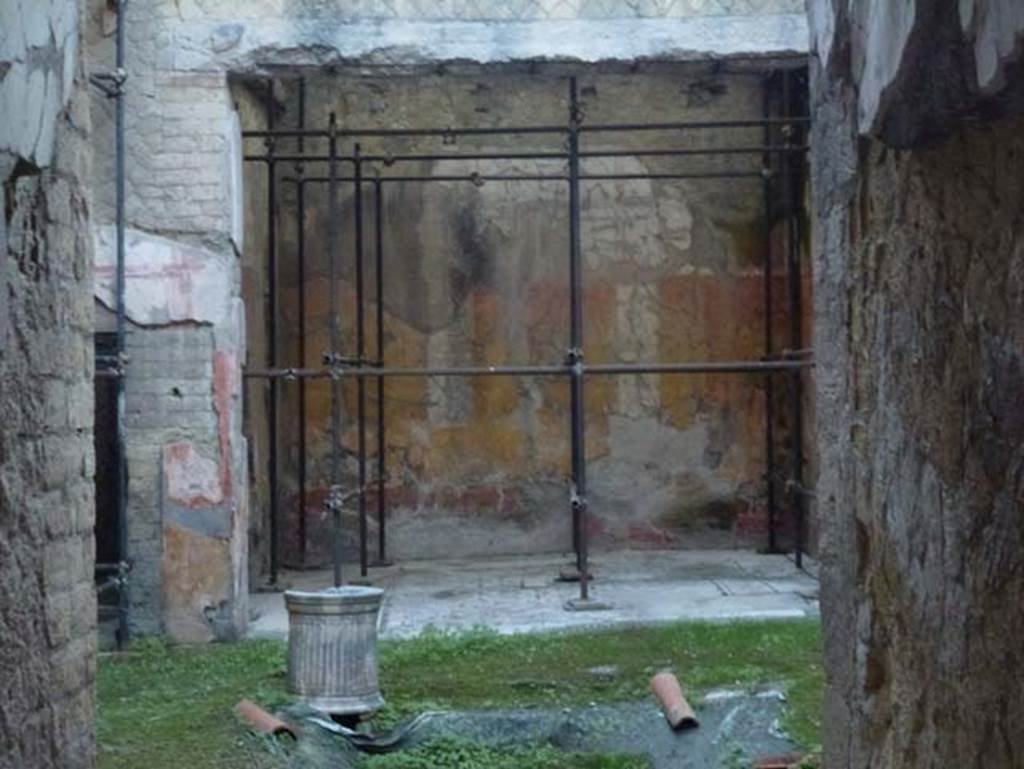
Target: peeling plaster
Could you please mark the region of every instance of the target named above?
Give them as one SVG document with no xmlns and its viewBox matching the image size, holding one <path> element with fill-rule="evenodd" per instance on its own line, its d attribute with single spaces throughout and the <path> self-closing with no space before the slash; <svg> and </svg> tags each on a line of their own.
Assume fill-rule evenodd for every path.
<svg viewBox="0 0 1024 769">
<path fill-rule="evenodd" d="M 234 257 L 169 239 L 129 229 L 126 234 L 126 263 L 127 281 L 125 299 L 127 317 L 134 323 L 148 326 L 184 322 L 217 324 L 233 318 Z M 96 298 L 110 309 L 114 307 L 115 266 L 116 252 L 114 227 L 106 226 L 95 228 L 96 243 L 95 290 Z"/>
<path fill-rule="evenodd" d="M 1006 84 L 1006 70 L 1010 62 L 1019 57 L 1024 46 L 1024 3 L 1019 0 L 973 0 L 969 14 L 971 27 L 976 31 L 973 36 L 975 60 L 979 88 L 986 93 L 996 92 Z M 965 29 L 972 28 L 965 24 Z"/>
<path fill-rule="evenodd" d="M 190 508 L 219 504 L 225 498 L 219 474 L 217 462 L 204 457 L 197 452 L 193 444 L 186 441 L 167 445 L 164 450 L 164 471 L 165 493 L 169 501 Z"/>
<path fill-rule="evenodd" d="M 862 130 L 868 131 L 875 127 L 879 112 L 883 107 L 889 85 L 895 81 L 903 60 L 903 53 L 915 24 L 916 14 L 916 0 L 893 2 L 889 0 L 871 0 L 860 5 L 857 23 L 864 31 L 865 43 L 862 53 L 860 84 L 859 120 Z"/>
<path fill-rule="evenodd" d="M 243 169 L 244 157 L 241 120 L 237 109 L 232 109 L 229 115 L 225 132 L 228 150 L 226 157 L 228 168 L 227 176 L 229 183 L 229 201 L 231 209 L 231 238 L 238 255 L 242 254 L 244 247 L 244 212 Z"/>
<path fill-rule="evenodd" d="M 217 414 L 218 436 L 220 451 L 220 473 L 221 485 L 225 497 L 230 497 L 233 493 L 232 463 L 233 459 L 231 447 L 231 421 L 232 403 L 240 388 L 240 368 L 235 354 L 225 351 L 217 351 L 214 356 L 213 403 Z"/>
<path fill-rule="evenodd" d="M 204 22 L 185 23 L 176 28 L 174 46 L 174 69 L 198 71 L 253 70 L 265 67 L 296 65 L 317 66 L 356 61 L 368 65 L 382 64 L 407 66 L 448 61 L 491 64 L 533 60 L 597 62 L 642 59 L 690 60 L 727 56 L 764 56 L 807 53 L 808 33 L 805 14 L 780 14 L 754 17 L 725 16 L 672 19 L 600 19 L 515 22 L 449 21 L 444 22 L 391 20 L 328 24 L 315 20 L 260 19 L 248 21 L 241 30 L 232 30 L 238 39 L 228 47 L 222 26 Z"/>
<path fill-rule="evenodd" d="M 1014 114 L 1024 111 L 1024 88 L 1012 78 L 1012 68 L 1018 66 L 1024 49 L 1024 3 L 1019 0 L 960 0 L 954 5 L 914 1 L 868 0 L 856 3 L 839 0 L 808 0 L 808 12 L 813 48 L 824 67 L 843 66 L 843 61 L 831 61 L 837 45 L 850 55 L 853 84 L 856 88 L 859 132 L 902 147 L 947 133 L 964 116 L 989 113 Z"/>
<path fill-rule="evenodd" d="M 46 168 L 52 162 L 57 122 L 71 94 L 78 56 L 76 19 L 73 10 L 66 10 L 56 19 L 49 18 L 54 11 L 49 3 L 6 3 L 0 15 L 0 109 L 5 117 L 0 122 L 0 154 L 7 153 L 22 157 Z"/>
</svg>

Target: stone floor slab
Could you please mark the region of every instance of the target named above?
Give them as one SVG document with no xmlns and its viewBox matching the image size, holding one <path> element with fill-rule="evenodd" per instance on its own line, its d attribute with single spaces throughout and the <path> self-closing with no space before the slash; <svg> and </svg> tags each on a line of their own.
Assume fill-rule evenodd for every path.
<svg viewBox="0 0 1024 769">
<path fill-rule="evenodd" d="M 428 627 L 462 630 L 483 626 L 505 634 L 637 624 L 654 624 L 685 620 L 718 620 L 817 617 L 817 580 L 796 568 L 788 557 L 730 550 L 726 551 L 623 551 L 594 554 L 591 596 L 612 606 L 608 611 L 566 612 L 565 602 L 579 595 L 579 584 L 558 582 L 558 570 L 569 562 L 568 556 L 553 555 L 409 562 L 371 571 L 372 582 L 386 590 L 380 628 L 382 638 L 414 637 Z M 286 638 L 287 620 L 282 593 L 256 593 L 251 597 L 255 615 L 249 631 L 252 637 Z M 330 585 L 330 571 L 284 572 L 280 580 L 281 588 L 319 589 Z"/>
</svg>

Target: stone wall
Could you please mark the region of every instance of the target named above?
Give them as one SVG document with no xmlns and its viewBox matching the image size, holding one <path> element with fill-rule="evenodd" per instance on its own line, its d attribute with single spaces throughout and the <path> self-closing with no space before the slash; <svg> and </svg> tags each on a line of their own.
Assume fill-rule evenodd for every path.
<svg viewBox="0 0 1024 769">
<path fill-rule="evenodd" d="M 584 161 L 584 173 L 752 172 L 751 178 L 585 182 L 583 190 L 584 346 L 588 363 L 759 359 L 764 353 L 763 281 L 765 204 L 760 155 L 595 159 Z M 551 182 L 411 183 L 383 186 L 385 360 L 393 366 L 559 364 L 568 349 L 568 202 L 566 185 Z M 400 558 L 566 550 L 570 546 L 568 521 L 569 425 L 567 381 L 560 378 L 454 379 L 393 379 L 386 384 L 387 500 L 391 553 Z M 746 546 L 766 543 L 764 378 L 747 376 L 590 377 L 586 404 L 592 535 L 598 546 Z M 307 125 L 325 127 L 332 110 L 342 125 L 409 127 L 467 125 L 558 124 L 567 121 L 567 79 L 496 72 L 469 77 L 311 78 L 307 80 Z M 762 73 L 709 77 L 702 67 L 620 76 L 584 69 L 580 85 L 587 122 L 757 119 L 764 105 Z M 330 523 L 322 507 L 329 484 L 329 383 L 307 384 L 308 484 L 305 549 L 298 539 L 298 383 L 283 383 L 281 448 L 283 556 L 286 563 L 314 565 L 329 561 Z M 317 366 L 330 344 L 328 329 L 327 189 L 321 182 L 306 186 L 306 362 L 297 359 L 298 300 L 294 186 L 282 183 L 279 217 L 281 273 L 280 365 Z M 558 138 L 463 138 L 452 148 L 436 138 L 362 141 L 362 153 L 560 151 Z M 354 356 L 354 197 L 347 183 L 340 192 L 338 263 L 344 356 Z M 554 161 L 407 162 L 383 171 L 411 175 L 558 173 L 565 163 Z M 364 193 L 367 353 L 375 356 L 376 323 L 373 194 Z M 678 134 L 586 135 L 584 150 L 679 147 Z M 763 139 L 760 127 L 687 133 L 681 143 L 693 147 L 759 146 Z M 356 384 L 343 387 L 343 470 L 346 488 L 355 486 Z M 785 267 L 776 247 L 774 337 L 785 347 Z M 367 387 L 370 475 L 376 465 L 374 382 Z M 354 549 L 356 505 L 350 498 L 345 523 Z M 376 541 L 376 485 L 370 492 L 371 541 Z M 777 424 L 780 466 L 784 468 L 785 419 Z M 295 121 L 294 93 L 281 120 L 289 126 Z M 265 516 L 266 498 L 257 492 L 254 520 Z M 264 265 L 265 254 L 247 252 L 246 263 Z M 258 229 L 266 210 L 256 210 L 249 229 Z M 324 163 L 309 163 L 305 172 L 323 175 Z M 260 430 L 264 415 L 253 411 L 250 426 Z M 262 140 L 252 140 L 250 152 L 263 153 Z"/>
<path fill-rule="evenodd" d="M 0 332 L 0 606 L 0 725 L 0 766 L 21 769 L 70 769 L 93 766 L 93 686 L 95 674 L 96 599 L 93 584 L 94 519 L 92 420 L 92 244 L 89 235 L 89 200 L 83 183 L 88 177 L 90 119 L 80 58 L 78 4 L 72 0 L 47 3 L 0 1 L 0 114 Z"/>
<path fill-rule="evenodd" d="M 805 50 L 806 26 L 794 0 L 626 2 L 441 3 L 332 3 L 285 0 L 134 0 L 127 4 L 127 62 L 128 312 L 130 344 L 140 357 L 128 380 L 130 509 L 129 540 L 138 557 L 131 592 L 137 631 L 164 631 L 186 641 L 241 633 L 245 618 L 248 506 L 247 444 L 242 432 L 241 362 L 247 359 L 241 301 L 244 198 L 237 115 L 229 89 L 229 78 L 288 67 L 361 66 L 418 67 L 443 63 L 578 62 L 701 59 L 735 55 L 788 56 Z M 108 308 L 112 300 L 113 144 L 96 145 L 97 298 Z M 95 69 L 108 69 L 113 59 L 113 31 L 117 22 L 105 0 L 90 0 L 86 39 Z M 93 103 L 97 135 L 112 135 L 110 102 L 97 95 Z M 198 493 L 168 485 L 199 466 L 202 470 Z M 261 535 L 254 563 L 265 563 L 266 536 Z M 197 563 L 209 571 L 196 584 Z"/>
<path fill-rule="evenodd" d="M 129 489 L 129 554 L 134 566 L 129 590 L 134 632 L 165 632 L 184 642 L 235 637 L 245 628 L 248 595 L 246 442 L 241 432 L 242 408 L 240 364 L 245 354 L 243 307 L 240 298 L 241 172 L 239 124 L 223 74 L 164 71 L 154 64 L 157 24 L 146 3 L 128 3 L 127 174 L 127 307 L 129 364 L 126 385 L 126 416 Z M 113 141 L 97 142 L 96 296 L 100 326 L 114 303 Z M 116 19 L 101 3 L 93 4 L 88 33 L 95 67 L 110 66 Z M 94 103 L 97 135 L 113 136 L 110 103 L 98 96 Z"/>
<path fill-rule="evenodd" d="M 267 246 L 270 232 L 268 211 L 269 199 L 269 179 L 267 165 L 262 163 L 245 163 L 243 172 L 245 244 L 242 262 L 242 295 L 245 299 L 246 349 L 245 366 L 259 369 L 268 362 L 268 250 Z M 270 475 L 265 469 L 268 465 L 270 384 L 267 380 L 248 379 L 244 384 L 245 433 L 249 447 L 249 483 L 252 512 L 249 523 L 250 573 L 255 581 L 268 574 L 270 569 L 270 531 L 268 509 L 270 493 Z M 237 83 L 232 90 L 242 123 L 248 130 L 261 130 L 267 128 L 267 83 L 260 82 L 255 84 Z M 263 142 L 251 142 L 251 151 L 263 153 L 266 148 Z"/>
<path fill-rule="evenodd" d="M 828 678 L 824 764 L 830 767 L 1020 766 L 1024 760 L 1021 634 L 1024 624 L 1024 409 L 1024 215 L 1024 122 L 1013 116 L 1024 19 L 1013 1 L 959 4 L 906 3 L 898 23 L 883 13 L 887 4 L 867 4 L 858 20 L 824 2 L 811 3 L 818 49 L 813 61 L 813 182 L 816 216 L 817 371 L 819 420 L 822 593 Z M 928 82 L 949 88 L 939 96 L 920 79 L 926 70 Z M 893 150 L 878 138 L 911 146 Z"/>
<path fill-rule="evenodd" d="M 801 53 L 806 50 L 806 20 L 799 0 L 496 0 L 429 2 L 414 0 L 365 0 L 354 4 L 324 0 L 150 0 L 156 22 L 163 27 L 167 44 L 160 66 L 182 70 L 249 70 L 267 67 L 358 64 L 409 67 L 445 61 L 497 64 L 528 60 L 591 62 L 643 60 L 653 61 Z"/>
</svg>

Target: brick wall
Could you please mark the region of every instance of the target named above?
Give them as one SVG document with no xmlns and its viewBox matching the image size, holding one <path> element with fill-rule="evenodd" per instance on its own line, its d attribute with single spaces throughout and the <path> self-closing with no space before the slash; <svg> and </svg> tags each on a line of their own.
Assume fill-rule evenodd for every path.
<svg viewBox="0 0 1024 769">
<path fill-rule="evenodd" d="M 42 4 L 25 0 L 0 7 L 0 26 L 6 34 L 0 54 L 0 114 L 0 212 L 0 416 L 0 554 L 0 767 L 23 769 L 74 769 L 93 765 L 93 697 L 96 607 L 94 589 L 92 398 L 92 254 L 86 193 L 81 183 L 87 176 L 89 117 L 78 57 L 78 4 L 72 0 Z"/>
<path fill-rule="evenodd" d="M 448 60 L 492 64 L 518 60 L 577 59 L 581 62 L 799 52 L 805 48 L 806 32 L 798 0 L 628 2 L 571 0 L 518 3 L 335 3 L 274 0 L 135 0 L 127 5 L 127 141 L 129 316 L 139 353 L 164 356 L 150 368 L 173 367 L 180 333 L 212 337 L 210 349 L 208 398 L 167 394 L 163 371 L 130 373 L 127 401 L 131 421 L 128 453 L 131 487 L 129 536 L 139 551 L 131 601 L 141 610 L 139 629 L 159 629 L 187 639 L 237 633 L 244 627 L 248 501 L 241 390 L 238 365 L 246 356 L 240 297 L 242 235 L 240 137 L 228 86 L 230 75 L 257 73 L 270 65 L 314 67 L 360 59 L 370 64 L 417 66 Z M 192 508 L 160 486 L 167 465 L 192 456 L 176 445 L 189 442 L 204 462 L 215 462 L 221 484 L 215 511 Z M 113 60 L 113 20 L 103 0 L 89 0 L 88 52 L 99 67 Z M 113 210 L 113 145 L 97 142 L 96 220 L 108 226 Z M 112 299 L 110 228 L 100 226 L 96 296 L 109 307 Z M 210 584 L 194 585 L 187 578 L 193 545 L 225 567 Z M 110 101 L 94 98 L 97 136 L 111 135 Z M 215 362 L 235 361 L 217 391 Z M 211 444 L 210 420 L 216 421 L 216 451 Z M 185 546 L 179 536 L 198 536 L 197 544 Z M 170 622 L 171 604 L 181 609 Z"/>
<path fill-rule="evenodd" d="M 240 146 L 225 72 L 184 72 L 165 67 L 168 42 L 160 15 L 153 17 L 154 3 L 128 3 L 127 172 L 127 303 L 129 365 L 126 391 L 129 556 L 134 565 L 129 591 L 134 632 L 167 633 L 180 640 L 198 641 L 239 634 L 244 626 L 247 596 L 245 442 L 241 435 L 241 388 L 235 383 L 238 367 L 217 382 L 218 361 L 238 361 L 245 354 L 237 247 L 241 241 L 235 204 L 239 199 L 232 149 Z M 113 156 L 111 105 L 98 96 L 93 103 L 96 115 L 97 161 L 96 295 L 106 316 L 114 303 Z M 216 466 L 218 501 L 212 506 L 168 486 L 168 472 L 174 477 L 180 456 L 169 449 L 188 445 L 190 454 Z M 116 18 L 95 2 L 88 33 L 91 57 L 97 62 L 112 62 Z M 183 554 L 180 539 L 194 536 L 201 538 Z M 198 569 L 188 561 L 199 549 L 206 548 Z M 207 520 L 217 519 L 212 533 Z"/>
<path fill-rule="evenodd" d="M 130 596 L 132 626 L 135 633 L 156 633 L 162 629 L 162 563 L 163 549 L 161 477 L 161 456 L 164 445 L 191 438 L 210 450 L 216 443 L 216 416 L 211 407 L 212 355 L 212 333 L 206 328 L 176 328 L 165 330 L 134 329 L 128 336 L 127 349 L 131 361 L 126 382 L 126 410 L 127 460 L 129 468 L 129 548 L 133 562 Z"/>
</svg>

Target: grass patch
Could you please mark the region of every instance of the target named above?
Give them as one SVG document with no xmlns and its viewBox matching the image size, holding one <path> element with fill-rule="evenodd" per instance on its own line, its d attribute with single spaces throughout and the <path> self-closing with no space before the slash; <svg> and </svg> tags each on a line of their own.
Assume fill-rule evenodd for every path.
<svg viewBox="0 0 1024 769">
<path fill-rule="evenodd" d="M 549 746 L 532 747 L 492 748 L 461 740 L 443 738 L 428 742 L 409 751 L 370 757 L 363 762 L 361 769 L 436 769 L 440 767 L 457 767 L 461 769 L 647 769 L 646 759 L 636 757 L 580 753 L 568 753 Z"/>
<path fill-rule="evenodd" d="M 382 683 L 389 705 L 381 717 L 396 720 L 423 708 L 424 702 L 439 708 L 562 707 L 631 701 L 647 697 L 650 676 L 662 669 L 674 669 L 688 693 L 699 695 L 713 688 L 778 684 L 786 689 L 790 701 L 785 726 L 799 743 L 810 746 L 819 742 L 821 697 L 823 681 L 819 624 L 815 621 L 775 621 L 750 623 L 691 623 L 619 629 L 596 632 L 501 636 L 489 630 L 464 633 L 427 632 L 412 641 L 381 643 Z M 593 675 L 589 669 L 606 665 L 616 665 L 619 673 L 611 679 Z"/>
<path fill-rule="evenodd" d="M 170 647 L 155 641 L 136 642 L 127 654 L 104 656 L 100 661 L 98 676 L 97 738 L 100 751 L 100 766 L 104 769 L 170 769 L 174 767 L 204 769 L 260 766 L 252 762 L 258 746 L 245 739 L 234 717 L 233 706 L 245 696 L 272 710 L 291 701 L 285 691 L 285 647 L 282 643 L 265 641 L 195 647 Z"/>
<path fill-rule="evenodd" d="M 698 695 L 711 688 L 776 684 L 785 688 L 789 698 L 784 726 L 804 747 L 818 744 L 823 683 L 819 626 L 813 620 L 722 624 L 694 623 L 582 633 L 500 636 L 487 630 L 460 634 L 431 632 L 405 642 L 382 642 L 380 649 L 382 687 L 389 704 L 378 720 L 382 727 L 425 709 L 475 709 L 505 707 L 567 707 L 638 700 L 647 696 L 648 677 L 660 669 L 673 668 L 689 693 Z M 102 658 L 99 673 L 98 733 L 101 769 L 177 769 L 229 769 L 267 766 L 248 746 L 232 714 L 233 705 L 244 696 L 272 709 L 286 703 L 284 645 L 273 641 L 171 648 L 156 642 L 137 643 L 129 654 Z M 633 769 L 629 763 L 565 763 L 569 761 L 622 761 L 626 758 L 559 754 L 562 766 L 577 769 Z M 370 769 L 415 769 L 432 764 L 387 764 L 382 756 L 366 763 Z M 535 750 L 516 765 L 547 769 L 545 752 Z M 609 678 L 594 676 L 587 669 L 607 665 L 617 666 L 618 674 Z M 503 768 L 477 755 L 478 762 L 450 766 Z M 459 748 L 447 743 L 421 751 Z M 413 761 L 415 750 L 404 755 Z"/>
</svg>

